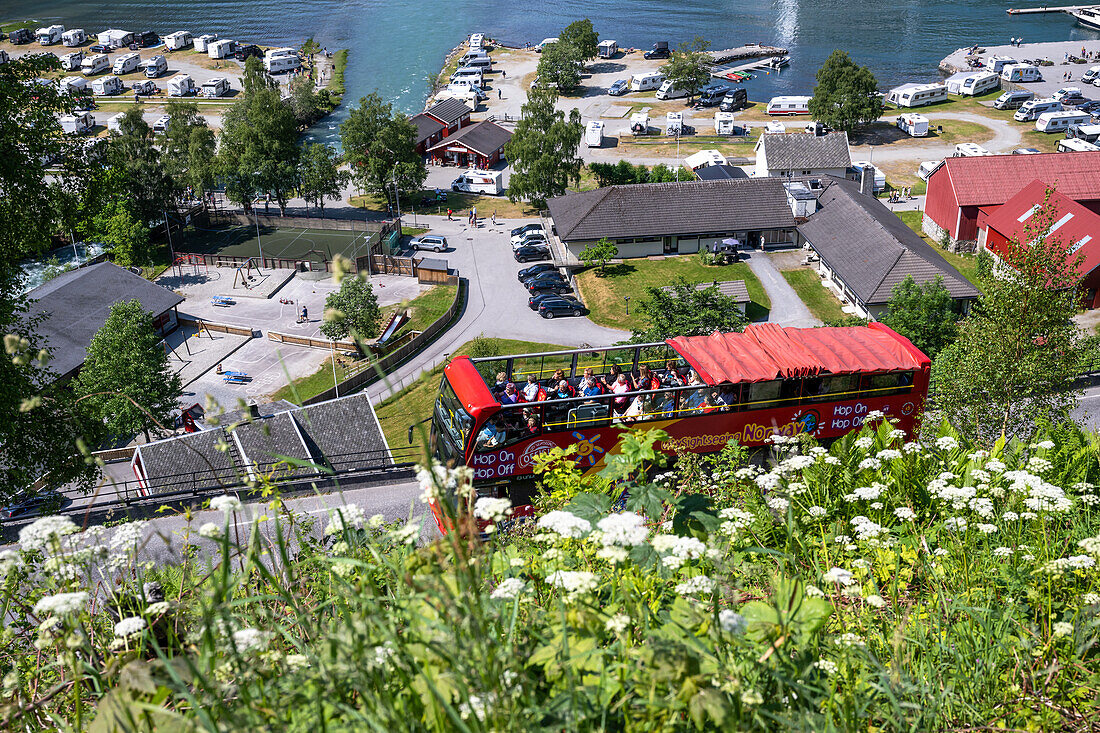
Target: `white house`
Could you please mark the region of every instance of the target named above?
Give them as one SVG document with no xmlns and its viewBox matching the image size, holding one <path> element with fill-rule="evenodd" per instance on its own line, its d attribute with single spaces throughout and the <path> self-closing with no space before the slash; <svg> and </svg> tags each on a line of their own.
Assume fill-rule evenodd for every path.
<svg viewBox="0 0 1100 733">
<path fill-rule="evenodd" d="M 843 178 L 851 164 L 851 156 L 846 132 L 833 132 L 821 135 L 800 132 L 796 133 L 779 133 L 762 135 L 755 146 L 756 162 L 754 177 L 788 177 L 832 175 Z"/>
</svg>

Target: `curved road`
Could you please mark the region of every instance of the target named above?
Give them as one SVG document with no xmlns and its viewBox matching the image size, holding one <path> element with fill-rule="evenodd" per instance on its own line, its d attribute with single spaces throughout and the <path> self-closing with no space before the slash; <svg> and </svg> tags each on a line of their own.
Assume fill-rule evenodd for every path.
<svg viewBox="0 0 1100 733">
<path fill-rule="evenodd" d="M 938 113 L 930 110 L 926 114 L 934 125 L 937 120 L 953 120 L 977 123 L 988 128 L 994 133 L 994 137 L 979 144 L 991 152 L 1004 153 L 1021 146 L 1023 128 L 1017 125 L 996 122 L 975 113 L 951 112 Z M 941 159 L 953 155 L 955 144 L 940 144 L 931 139 L 928 144 L 908 145 L 894 147 L 890 145 L 865 146 L 852 146 L 853 158 L 864 159 L 873 147 L 875 161 L 922 160 Z M 894 123 L 899 112 L 879 118 L 880 122 Z M 916 112 L 923 114 L 919 108 Z"/>
</svg>

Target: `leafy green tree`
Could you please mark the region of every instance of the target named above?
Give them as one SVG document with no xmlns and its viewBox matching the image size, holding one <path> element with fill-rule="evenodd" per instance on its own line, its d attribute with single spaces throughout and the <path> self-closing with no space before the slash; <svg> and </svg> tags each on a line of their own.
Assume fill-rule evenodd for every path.
<svg viewBox="0 0 1100 733">
<path fill-rule="evenodd" d="M 671 292 L 659 287 L 648 287 L 644 298 L 637 304 L 638 312 L 645 316 L 649 322 L 647 329 L 634 331 L 632 341 L 639 343 L 658 341 L 678 336 L 707 335 L 717 330 L 723 332 L 742 331 L 748 321 L 738 309 L 736 301 L 732 297 L 721 294 L 716 285 L 700 289 L 696 285 L 680 277 L 671 287 Z"/>
<path fill-rule="evenodd" d="M 320 328 L 323 335 L 333 341 L 344 339 L 350 336 L 358 340 L 375 338 L 379 335 L 381 326 L 381 311 L 370 283 L 359 277 L 348 276 L 344 279 L 339 290 L 328 295 L 325 305 L 324 321 Z"/>
<path fill-rule="evenodd" d="M 582 58 L 581 52 L 573 44 L 562 41 L 545 46 L 542 52 L 537 68 L 538 86 L 558 89 L 562 91 L 570 91 L 576 88 L 580 83 Z"/>
<path fill-rule="evenodd" d="M 297 121 L 289 106 L 282 101 L 278 89 L 264 86 L 261 80 L 253 78 L 248 92 L 229 109 L 224 117 L 217 167 L 225 183 L 227 196 L 250 212 L 254 198 L 269 193 L 278 204 L 281 213 L 285 215 L 288 200 L 296 188 L 299 156 Z"/>
<path fill-rule="evenodd" d="M 301 74 L 291 79 L 289 86 L 289 95 L 288 102 L 300 126 L 305 126 L 313 122 L 317 117 L 320 109 L 317 95 L 314 90 L 314 83 L 307 75 Z"/>
<path fill-rule="evenodd" d="M 108 159 L 110 165 L 125 171 L 127 182 L 125 193 L 126 203 L 140 222 L 145 223 L 162 219 L 165 211 L 173 207 L 180 194 L 180 187 L 169 173 L 166 159 L 156 147 L 153 131 L 143 118 L 140 108 L 133 106 L 126 111 L 119 123 L 119 133 L 108 139 Z"/>
<path fill-rule="evenodd" d="M 144 310 L 139 300 L 114 303 L 103 327 L 94 336 L 88 348 L 85 363 L 73 384 L 82 408 L 103 425 L 108 435 L 115 439 L 123 439 L 142 431 L 148 440 L 151 430 L 171 424 L 172 414 L 182 393 L 182 382 L 179 374 L 170 368 L 166 351 L 153 326 L 152 314 Z"/>
<path fill-rule="evenodd" d="M 394 179 L 399 191 L 406 194 L 420 189 L 427 175 L 422 157 L 416 150 L 416 128 L 403 113 L 396 112 L 376 94 L 372 93 L 360 99 L 359 106 L 350 110 L 348 118 L 341 125 L 340 130 L 345 162 L 349 163 L 354 181 L 361 190 L 383 196 L 392 204 Z"/>
<path fill-rule="evenodd" d="M 557 94 L 551 89 L 536 88 L 529 91 L 527 100 L 522 109 L 522 114 L 511 139 L 505 146 L 505 154 L 511 163 L 513 170 L 508 191 L 509 198 L 512 202 L 525 198 L 537 206 L 544 206 L 547 198 L 564 194 L 570 181 L 578 182 L 583 161 L 576 155 L 583 132 L 580 113 L 574 108 L 567 119 L 564 112 L 556 109 Z"/>
<path fill-rule="evenodd" d="M 588 18 L 570 23 L 560 34 L 558 43 L 567 43 L 577 50 L 581 60 L 588 61 L 597 57 L 599 38 L 593 27 L 592 23 Z"/>
<path fill-rule="evenodd" d="M 189 186 L 197 197 L 213 187 L 216 174 L 216 138 L 194 103 L 178 103 L 169 105 L 169 121 L 161 145 L 164 164 L 169 174 L 175 182 L 178 194 L 184 196 Z"/>
<path fill-rule="evenodd" d="M 588 266 L 596 265 L 598 269 L 598 273 L 602 275 L 605 267 L 608 262 L 618 256 L 619 252 L 617 247 L 612 240 L 604 237 L 583 250 L 577 257 Z"/>
<path fill-rule="evenodd" d="M 958 318 L 952 297 L 944 286 L 942 276 L 918 285 L 910 275 L 895 286 L 887 306 L 887 312 L 880 320 L 886 325 L 907 338 L 932 359 L 941 351 L 956 340 L 958 333 Z"/>
<path fill-rule="evenodd" d="M 92 238 L 110 247 L 115 262 L 121 266 L 146 265 L 151 263 L 153 254 L 150 239 L 150 229 L 136 215 L 128 203 L 121 199 L 112 199 L 96 212 L 91 221 L 89 228 L 93 234 Z"/>
<path fill-rule="evenodd" d="M 261 91 L 278 90 L 278 83 L 265 71 L 262 60 L 254 56 L 247 59 L 242 76 L 242 93 L 244 97 L 249 97 Z"/>
<path fill-rule="evenodd" d="M 326 198 L 338 200 L 344 188 L 350 180 L 351 173 L 340 168 L 342 160 L 336 150 L 330 146 L 320 143 L 307 143 L 303 150 L 300 177 L 300 193 L 307 202 L 316 202 L 324 219 L 324 202 Z"/>
<path fill-rule="evenodd" d="M 672 81 L 678 89 L 687 89 L 691 102 L 710 81 L 710 71 L 713 61 L 708 51 L 711 44 L 700 36 L 696 36 L 691 42 L 682 44 L 678 49 L 672 52 L 670 60 L 662 69 L 666 79 Z"/>
<path fill-rule="evenodd" d="M 999 435 L 1027 436 L 1041 420 L 1055 423 L 1066 418 L 1077 397 L 1072 386 L 1079 362 L 1079 334 L 1072 319 L 1078 308 L 1077 258 L 1072 257 L 1054 227 L 1061 214 L 1048 198 L 1029 220 L 1023 237 L 1009 242 L 998 274 L 985 280 L 985 289 L 968 317 L 959 322 L 959 340 L 941 351 L 932 368 L 933 409 L 974 439 L 990 440 Z"/>
<path fill-rule="evenodd" d="M 877 95 L 877 80 L 868 67 L 860 66 L 853 62 L 847 53 L 838 49 L 829 56 L 816 74 L 816 83 L 808 109 L 813 119 L 835 129 L 847 131 L 876 120 L 882 115 L 884 108 L 882 99 Z"/>
</svg>

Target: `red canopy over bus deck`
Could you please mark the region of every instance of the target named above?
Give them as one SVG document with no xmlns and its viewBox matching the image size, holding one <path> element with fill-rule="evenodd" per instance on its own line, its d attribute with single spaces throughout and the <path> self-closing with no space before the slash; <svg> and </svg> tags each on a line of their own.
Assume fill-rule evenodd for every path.
<svg viewBox="0 0 1100 733">
<path fill-rule="evenodd" d="M 714 333 L 708 336 L 678 337 L 667 341 L 696 371 L 705 383 L 715 386 L 724 382 L 756 382 L 831 374 L 920 370 L 929 367 L 930 360 L 906 339 L 878 322 L 862 327 L 788 328 L 767 323 L 748 325 L 743 333 Z"/>
</svg>

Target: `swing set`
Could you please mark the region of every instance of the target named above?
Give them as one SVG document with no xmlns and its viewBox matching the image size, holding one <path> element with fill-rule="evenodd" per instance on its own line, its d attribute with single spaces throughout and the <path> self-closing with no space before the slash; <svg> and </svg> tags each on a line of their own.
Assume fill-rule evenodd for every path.
<svg viewBox="0 0 1100 733">
<path fill-rule="evenodd" d="M 250 282 L 263 275 L 255 258 L 249 258 L 245 264 L 237 267 L 233 285 L 234 290 L 238 285 L 238 281 L 246 290 L 251 287 Z M 255 275 L 252 275 L 253 271 L 255 271 Z"/>
</svg>

